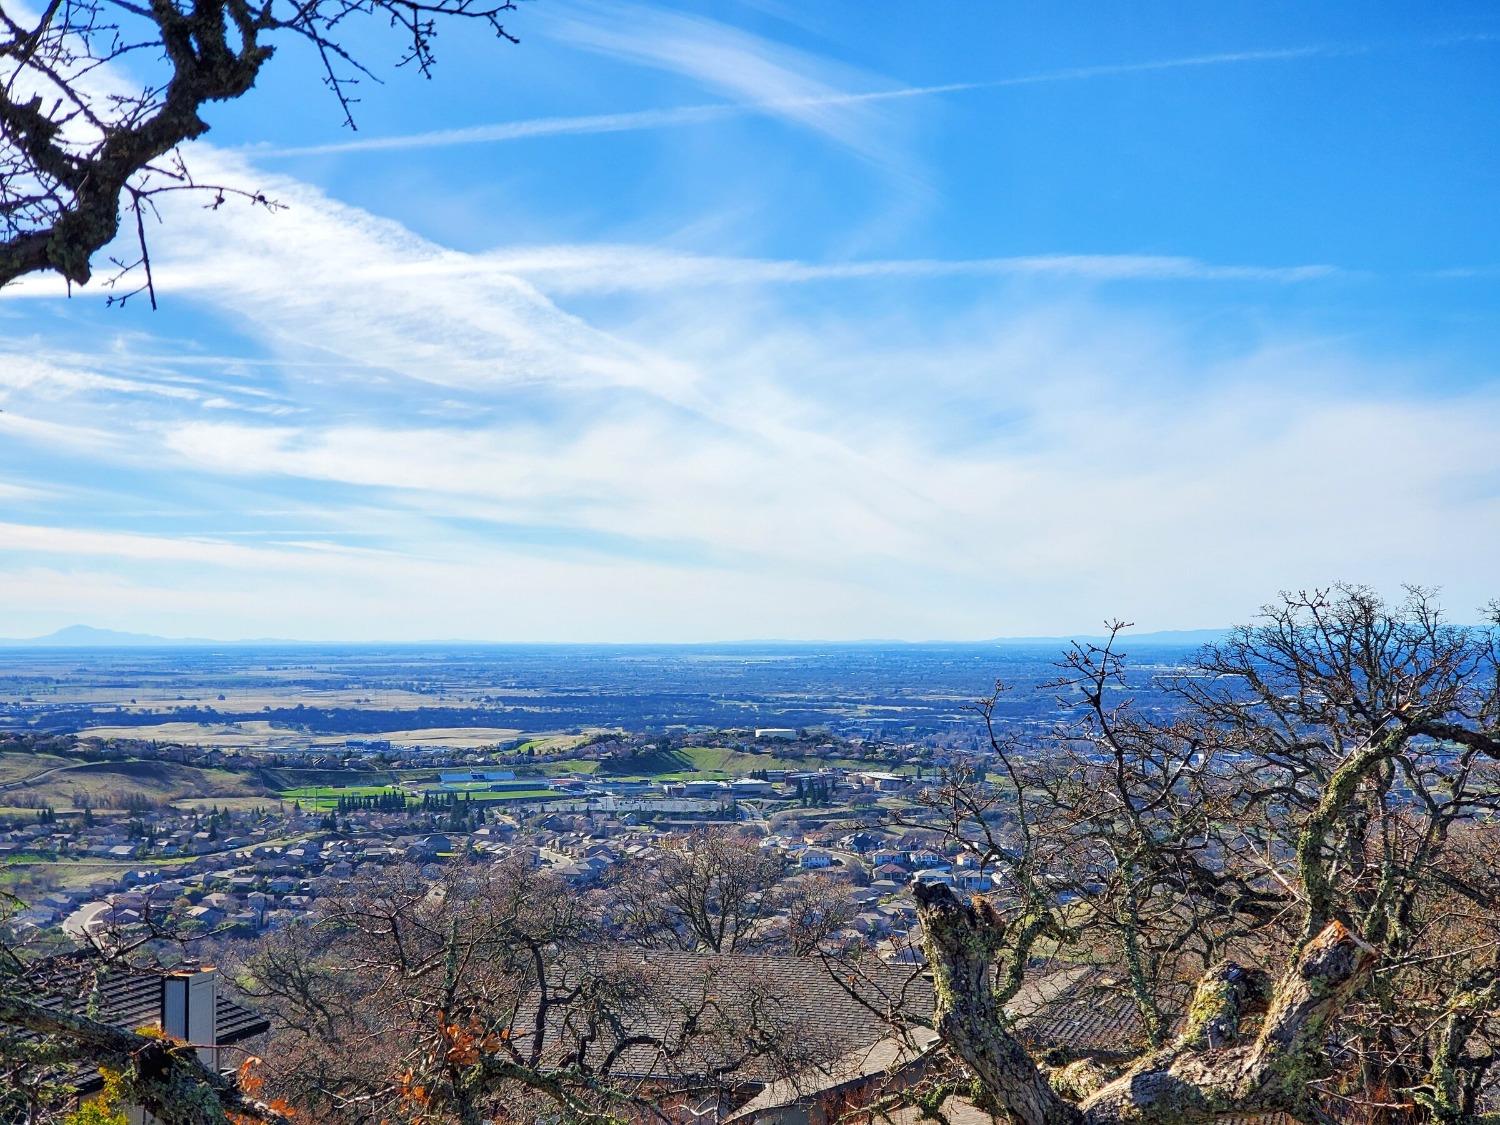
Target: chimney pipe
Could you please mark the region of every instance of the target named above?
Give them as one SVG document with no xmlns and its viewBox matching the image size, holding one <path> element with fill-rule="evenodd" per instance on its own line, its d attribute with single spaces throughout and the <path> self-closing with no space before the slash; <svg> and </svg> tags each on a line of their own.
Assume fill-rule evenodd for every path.
<svg viewBox="0 0 1500 1125">
<path fill-rule="evenodd" d="M 169 973 L 162 978 L 161 1007 L 161 1028 L 166 1035 L 196 1046 L 201 1062 L 216 1070 L 218 1061 L 216 1016 L 217 1012 L 217 974 L 213 967 L 205 966 L 197 969 L 183 969 Z"/>
</svg>

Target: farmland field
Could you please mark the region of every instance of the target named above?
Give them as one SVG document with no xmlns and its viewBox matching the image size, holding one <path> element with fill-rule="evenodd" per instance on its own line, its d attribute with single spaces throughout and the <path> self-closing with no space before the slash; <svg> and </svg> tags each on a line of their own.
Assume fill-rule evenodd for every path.
<svg viewBox="0 0 1500 1125">
<path fill-rule="evenodd" d="M 138 739 L 169 743 L 177 743 L 224 749 L 292 750 L 319 744 L 329 745 L 342 744 L 342 737 L 328 736 L 321 739 L 288 729 L 276 728 L 264 721 L 217 723 L 171 722 L 133 726 L 90 726 L 78 732 L 83 737 L 106 739 Z"/>
<path fill-rule="evenodd" d="M 412 743 L 507 741 L 526 731 L 537 753 L 549 753 L 595 730 L 660 731 L 673 728 L 826 727 L 836 733 L 885 738 L 896 732 L 940 731 L 967 739 L 976 725 L 970 705 L 1002 677 L 1017 689 L 1000 703 L 996 716 L 1007 723 L 1038 721 L 1056 710 L 1052 692 L 1034 690 L 1051 678 L 1058 646 L 756 644 L 716 646 L 596 645 L 291 645 L 71 650 L 61 648 L 0 651 L 0 726 L 257 748 L 333 745 L 354 736 Z M 1171 668 L 1186 649 L 1143 646 L 1132 651 L 1142 668 Z"/>
<path fill-rule="evenodd" d="M 311 734 L 257 719 L 222 723 L 174 722 L 140 725 L 103 725 L 86 727 L 79 732 L 81 736 L 104 739 L 141 739 L 225 749 L 279 751 L 342 747 L 348 737 L 344 734 Z M 405 730 L 383 731 L 377 736 L 395 745 L 419 747 L 426 745 L 470 748 L 511 741 L 521 735 L 521 730 L 505 727 L 428 727 Z"/>
</svg>

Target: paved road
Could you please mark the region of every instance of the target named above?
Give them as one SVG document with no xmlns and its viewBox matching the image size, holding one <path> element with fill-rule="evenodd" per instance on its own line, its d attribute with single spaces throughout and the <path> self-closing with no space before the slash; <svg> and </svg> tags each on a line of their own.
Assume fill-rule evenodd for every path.
<svg viewBox="0 0 1500 1125">
<path fill-rule="evenodd" d="M 79 938 L 90 928 L 98 922 L 101 917 L 108 909 L 108 903 L 96 901 L 83 904 L 62 922 L 61 927 L 64 933 L 70 937 Z"/>
</svg>

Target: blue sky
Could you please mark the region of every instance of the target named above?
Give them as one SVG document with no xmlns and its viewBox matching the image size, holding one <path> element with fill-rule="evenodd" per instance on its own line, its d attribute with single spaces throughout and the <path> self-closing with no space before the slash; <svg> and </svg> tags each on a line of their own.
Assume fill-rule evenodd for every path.
<svg viewBox="0 0 1500 1125">
<path fill-rule="evenodd" d="M 959 639 L 1093 629 L 1111 615 L 1157 630 L 1242 621 L 1278 589 L 1347 581 L 1438 584 L 1461 619 L 1500 593 L 1500 129 L 1500 12 L 1485 4 L 796 5 L 773 0 L 681 6 L 531 0 L 509 20 L 518 48 L 447 29 L 433 82 L 402 72 L 360 89 L 359 132 L 346 131 L 309 58 L 288 47 L 245 102 L 213 111 L 211 135 L 188 153 L 196 173 L 263 188 L 287 206 L 276 214 L 176 203 L 153 236 L 161 311 L 35 280 L 0 295 L 0 636 L 39 633 L 76 621 L 174 635 L 324 639 L 703 640 L 759 637 Z M 399 44 L 370 27 L 357 44 L 372 64 L 395 57 Z"/>
</svg>

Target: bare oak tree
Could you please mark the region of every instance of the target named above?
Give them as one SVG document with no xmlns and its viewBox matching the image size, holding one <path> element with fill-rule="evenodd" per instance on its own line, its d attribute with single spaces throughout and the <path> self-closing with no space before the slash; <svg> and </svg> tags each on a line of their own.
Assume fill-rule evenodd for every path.
<svg viewBox="0 0 1500 1125">
<path fill-rule="evenodd" d="M 1286 1113 L 1307 1120 L 1474 1122 L 1500 1034 L 1500 867 L 1500 670 L 1494 625 L 1466 629 L 1446 623 L 1430 594 L 1416 589 L 1394 607 L 1361 587 L 1283 596 L 1253 625 L 1202 651 L 1190 673 L 1171 684 L 1178 703 L 1170 720 L 1135 711 L 1116 625 L 1107 644 L 1074 646 L 1054 686 L 1076 717 L 1042 745 L 1024 745 L 996 728 L 993 698 L 982 705 L 993 753 L 977 767 L 953 774 L 927 798 L 954 836 L 998 874 L 998 894 L 964 903 L 941 885 L 917 888 L 938 999 L 935 1025 L 998 1108 L 1028 1123 L 1192 1122 L 1232 1113 Z M 1005 1007 L 1042 953 L 1108 964 L 1139 1015 L 1140 1040 L 1115 1059 L 1040 1058 L 1009 1023 Z"/>
<path fill-rule="evenodd" d="M 789 879 L 787 865 L 779 854 L 760 849 L 755 838 L 732 828 L 707 828 L 666 838 L 653 853 L 622 864 L 610 882 L 609 912 L 620 938 L 642 946 L 728 953 L 786 945 L 800 954 L 809 953 L 850 918 L 846 900 L 827 879 L 814 882 Z"/>
<path fill-rule="evenodd" d="M 649 953 L 618 942 L 600 923 L 599 904 L 555 877 L 519 864 L 450 864 L 435 881 L 410 866 L 357 882 L 321 907 L 314 921 L 267 935 L 233 968 L 247 992 L 274 1022 L 264 1073 L 266 1086 L 314 1120 L 352 1123 L 427 1122 L 676 1120 L 718 1100 L 746 1064 L 790 1075 L 821 1063 L 826 1047 L 805 1031 L 799 1006 L 764 984 L 731 978 L 729 961 Z"/>
<path fill-rule="evenodd" d="M 91 280 L 96 255 L 117 237 L 123 215 L 130 216 L 138 257 L 113 263 L 121 275 L 137 269 L 150 294 L 150 259 L 145 228 L 156 198 L 165 192 L 202 191 L 214 209 L 234 195 L 261 206 L 275 203 L 254 188 L 197 182 L 183 157 L 180 146 L 207 133 L 206 106 L 247 96 L 279 48 L 301 45 L 309 49 L 350 128 L 358 83 L 377 75 L 349 46 L 359 23 L 387 23 L 400 40 L 397 64 L 431 74 L 436 33 L 445 22 L 477 22 L 501 40 L 515 41 L 500 21 L 513 0 L 38 0 L 36 9 L 0 1 L 0 287 L 30 273 L 52 272 L 79 286 Z"/>
</svg>

